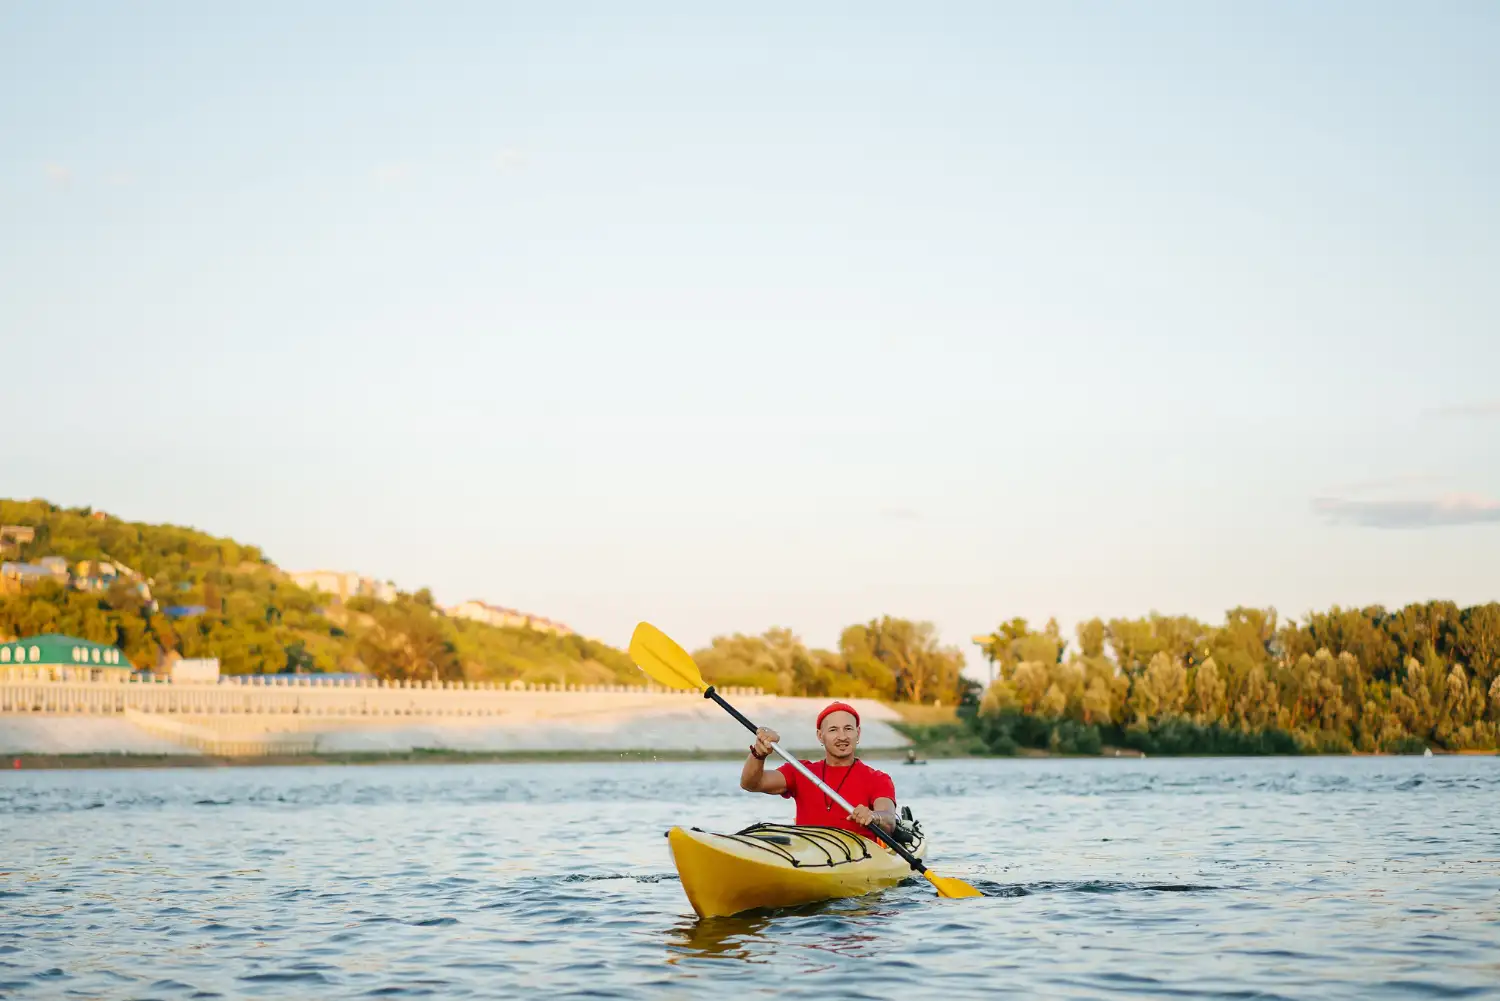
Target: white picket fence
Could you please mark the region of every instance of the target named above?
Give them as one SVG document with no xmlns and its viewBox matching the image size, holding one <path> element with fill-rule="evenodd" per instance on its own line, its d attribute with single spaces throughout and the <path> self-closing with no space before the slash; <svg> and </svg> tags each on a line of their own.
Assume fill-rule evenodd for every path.
<svg viewBox="0 0 1500 1001">
<path fill-rule="evenodd" d="M 450 682 L 385 682 L 374 679 L 322 679 L 315 676 L 266 676 L 229 676 L 214 684 L 17 680 L 0 679 L 0 713 L 117 714 L 129 711 L 151 714 L 306 714 L 322 716 L 483 716 L 514 712 L 543 703 L 554 708 L 560 703 L 591 709 L 630 708 L 670 699 L 702 697 L 695 691 L 684 692 L 653 686 L 591 686 L 533 685 Z M 722 689 L 724 696 L 764 696 L 760 689 L 733 687 Z"/>
</svg>

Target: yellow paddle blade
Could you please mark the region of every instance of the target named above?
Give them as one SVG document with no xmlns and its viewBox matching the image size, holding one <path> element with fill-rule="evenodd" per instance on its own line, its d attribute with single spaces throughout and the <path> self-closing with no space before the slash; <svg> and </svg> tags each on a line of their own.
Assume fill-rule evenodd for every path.
<svg viewBox="0 0 1500 1001">
<path fill-rule="evenodd" d="M 640 622 L 634 631 L 628 650 L 631 659 L 645 674 L 661 685 L 675 689 L 695 689 L 701 691 L 707 687 L 696 664 L 686 651 L 668 636 L 647 622 Z"/>
<path fill-rule="evenodd" d="M 940 897 L 954 899 L 963 899 L 983 896 L 983 893 L 971 885 L 957 878 L 938 876 L 929 869 L 923 873 L 937 890 Z"/>
</svg>

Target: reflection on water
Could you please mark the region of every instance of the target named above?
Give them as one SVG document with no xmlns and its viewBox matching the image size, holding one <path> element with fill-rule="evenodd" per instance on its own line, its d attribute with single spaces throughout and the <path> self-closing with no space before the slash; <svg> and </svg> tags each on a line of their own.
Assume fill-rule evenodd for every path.
<svg viewBox="0 0 1500 1001">
<path fill-rule="evenodd" d="M 984 898 L 940 901 L 921 878 L 868 897 L 699 921 L 688 907 L 662 835 L 674 823 L 724 830 L 790 814 L 785 802 L 737 793 L 735 763 L 246 769 L 214 771 L 4 773 L 0 786 L 0 996 L 37 997 L 695 997 L 719 990 L 749 997 L 846 997 L 853 984 L 879 984 L 878 995 L 988 997 L 1001 988 L 1027 997 L 1256 996 L 1274 997 L 1497 996 L 1500 946 L 1500 761 L 1448 759 L 939 762 L 901 772 L 898 791 L 932 834 L 930 859 L 940 872 L 974 882 Z"/>
<path fill-rule="evenodd" d="M 895 918 L 898 909 L 884 902 L 890 895 L 881 893 L 862 898 L 820 902 L 771 911 L 753 911 L 738 915 L 700 919 L 696 917 L 679 921 L 672 927 L 670 949 L 677 953 L 667 961 L 672 964 L 684 958 L 719 958 L 755 962 L 760 949 L 775 946 L 778 938 L 761 934 L 773 929 L 779 932 L 795 926 L 801 930 L 802 945 L 809 950 L 820 950 L 855 959 L 878 947 L 880 937 L 872 932 L 848 932 L 850 922 L 863 924 L 866 918 L 874 923 Z"/>
<path fill-rule="evenodd" d="M 685 956 L 693 958 L 720 958 L 755 962 L 754 945 L 760 932 L 771 924 L 774 918 L 764 915 L 682 919 L 672 926 L 668 950 L 674 954 L 668 958 L 667 963 L 675 963 Z"/>
</svg>

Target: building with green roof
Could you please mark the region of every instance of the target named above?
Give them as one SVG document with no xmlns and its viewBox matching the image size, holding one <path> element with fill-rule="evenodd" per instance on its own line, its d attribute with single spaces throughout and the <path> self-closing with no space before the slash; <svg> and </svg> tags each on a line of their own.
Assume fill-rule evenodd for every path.
<svg viewBox="0 0 1500 1001">
<path fill-rule="evenodd" d="M 0 643 L 0 680 L 14 680 L 127 681 L 134 667 L 117 647 L 59 634 L 43 634 Z"/>
</svg>

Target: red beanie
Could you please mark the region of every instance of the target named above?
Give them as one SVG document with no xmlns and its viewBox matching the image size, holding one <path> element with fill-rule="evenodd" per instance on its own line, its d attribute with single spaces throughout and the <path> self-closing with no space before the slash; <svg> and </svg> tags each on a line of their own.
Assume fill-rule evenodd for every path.
<svg viewBox="0 0 1500 1001">
<path fill-rule="evenodd" d="M 838 711 L 848 712 L 855 717 L 857 727 L 860 723 L 859 713 L 849 704 L 842 702 L 833 702 L 821 711 L 817 718 L 816 729 L 821 729 L 822 722 L 828 714 Z"/>
</svg>

